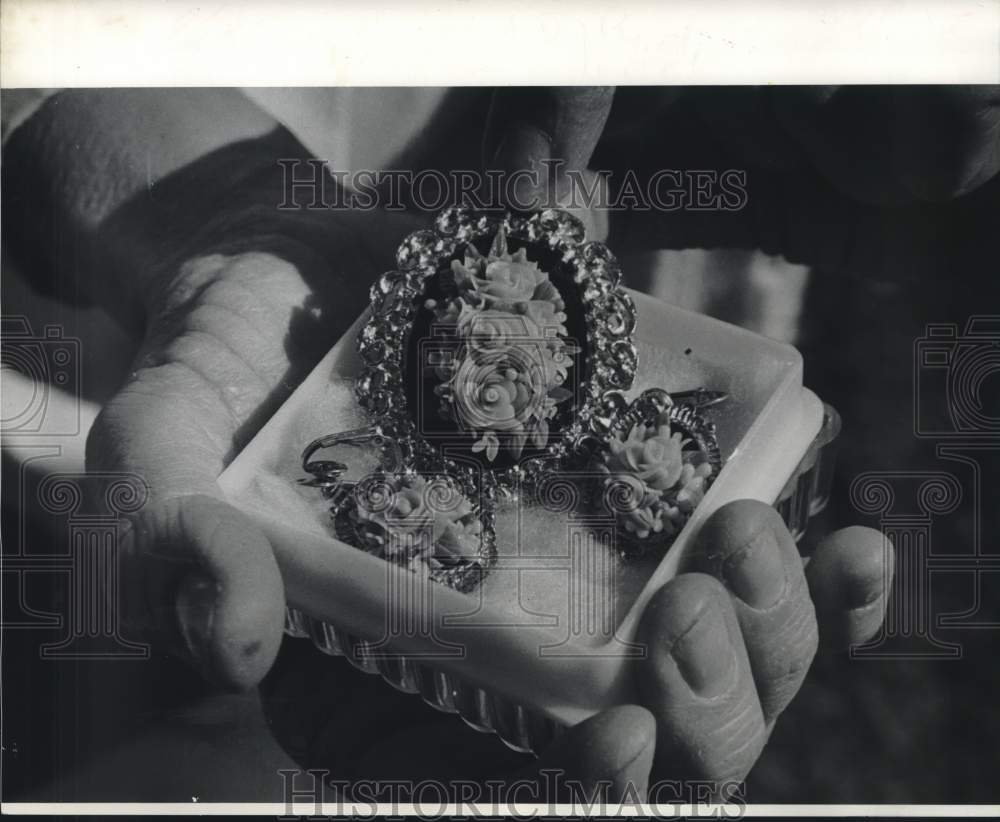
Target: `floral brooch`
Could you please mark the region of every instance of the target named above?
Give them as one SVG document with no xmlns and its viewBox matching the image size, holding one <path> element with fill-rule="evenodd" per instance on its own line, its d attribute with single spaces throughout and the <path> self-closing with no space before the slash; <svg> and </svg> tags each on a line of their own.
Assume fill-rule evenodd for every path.
<svg viewBox="0 0 1000 822">
<path fill-rule="evenodd" d="M 495 519 L 498 503 L 531 495 L 543 479 L 565 470 L 586 478 L 583 499 L 615 520 L 621 554 L 630 556 L 664 548 L 681 529 L 723 465 L 714 430 L 704 411 L 726 396 L 702 388 L 671 395 L 660 389 L 648 389 L 632 402 L 625 399 L 638 370 L 635 305 L 621 284 L 621 266 L 603 243 L 586 241 L 581 222 L 563 211 L 547 210 L 528 215 L 490 215 L 453 207 L 438 215 L 434 228 L 409 235 L 397 249 L 397 269 L 382 275 L 371 289 L 371 308 L 357 341 L 362 367 L 355 394 L 371 423 L 365 429 L 330 435 L 308 444 L 302 456 L 303 469 L 330 501 L 335 530 L 340 539 L 463 591 L 474 588 L 496 559 Z M 313 459 L 319 450 L 363 441 L 381 448 L 380 470 L 360 481 L 345 480 L 346 463 Z"/>
</svg>

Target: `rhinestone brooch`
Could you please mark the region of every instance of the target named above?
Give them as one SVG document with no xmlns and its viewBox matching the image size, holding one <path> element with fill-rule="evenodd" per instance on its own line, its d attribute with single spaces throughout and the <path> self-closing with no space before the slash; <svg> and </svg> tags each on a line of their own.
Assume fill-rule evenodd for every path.
<svg viewBox="0 0 1000 822">
<path fill-rule="evenodd" d="M 404 238 L 396 254 L 396 269 L 383 274 L 370 290 L 370 312 L 356 343 L 362 366 L 355 393 L 370 422 L 366 428 L 327 435 L 310 443 L 302 453 L 303 483 L 314 486 L 329 500 L 334 532 L 338 538 L 465 592 L 476 587 L 496 558 L 496 511 L 503 502 L 529 498 L 558 474 L 587 478 L 581 499 L 615 517 L 621 554 L 628 557 L 667 547 L 720 471 L 723 461 L 708 410 L 727 396 L 704 388 L 671 394 L 659 389 L 648 389 L 630 403 L 626 397 L 638 370 L 635 305 L 623 286 L 620 264 L 604 243 L 587 241 L 581 221 L 555 208 L 526 215 L 483 213 L 457 206 L 438 214 L 433 227 Z M 379 470 L 364 479 L 347 480 L 348 464 L 315 456 L 318 452 L 344 444 L 369 446 L 379 450 Z"/>
</svg>

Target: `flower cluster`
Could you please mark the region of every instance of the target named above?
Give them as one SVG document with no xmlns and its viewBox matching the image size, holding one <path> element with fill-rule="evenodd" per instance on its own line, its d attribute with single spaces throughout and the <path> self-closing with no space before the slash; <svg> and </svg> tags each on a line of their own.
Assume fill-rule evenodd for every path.
<svg viewBox="0 0 1000 822">
<path fill-rule="evenodd" d="M 472 505 L 447 480 L 440 478 L 427 479 L 419 475 L 387 476 L 366 493 L 356 495 L 357 505 L 350 511 L 356 530 L 367 545 L 386 558 L 408 566 L 414 570 L 435 569 L 463 562 L 474 562 L 480 555 L 482 525 Z"/>
<path fill-rule="evenodd" d="M 528 443 L 540 449 L 548 443 L 549 421 L 557 413 L 557 405 L 572 396 L 563 386 L 576 349 L 566 342 L 565 303 L 546 273 L 528 259 L 523 249 L 510 254 L 502 228 L 485 258 L 471 243 L 462 261 L 454 260 L 451 269 L 454 285 L 454 297 L 441 304 L 429 300 L 427 306 L 435 310 L 436 330 L 455 339 L 455 349 L 434 368 L 440 381 L 435 390 L 441 401 L 441 413 L 478 437 L 471 450 L 494 462 L 503 444 L 516 460 Z"/>
<path fill-rule="evenodd" d="M 637 539 L 645 539 L 654 534 L 669 538 L 677 533 L 704 496 L 713 469 L 702 450 L 683 448 L 688 443 L 680 432 L 673 432 L 668 418 L 664 413 L 650 427 L 640 423 L 632 427 L 625 439 L 616 434 L 611 437 L 607 451 L 602 454 L 599 467 L 604 474 L 605 502 L 627 533 Z"/>
</svg>

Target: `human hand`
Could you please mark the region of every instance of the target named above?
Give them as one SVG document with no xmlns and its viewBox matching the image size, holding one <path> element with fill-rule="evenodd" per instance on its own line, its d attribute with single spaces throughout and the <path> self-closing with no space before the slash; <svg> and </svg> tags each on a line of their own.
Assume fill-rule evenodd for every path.
<svg viewBox="0 0 1000 822">
<path fill-rule="evenodd" d="M 228 213 L 185 247 L 199 250 L 151 267 L 136 294 L 126 295 L 141 304 L 148 323 L 129 380 L 104 407 L 87 438 L 90 469 L 141 476 L 149 489 L 148 502 L 121 533 L 119 543 L 125 625 L 131 635 L 150 641 L 157 661 L 168 651 L 195 667 L 207 682 L 173 682 L 187 700 L 178 706 L 149 695 L 141 709 L 151 721 L 135 737 L 102 758 L 99 766 L 74 775 L 79 797 L 171 800 L 180 797 L 282 799 L 284 786 L 277 771 L 299 767 L 280 749 L 254 695 L 242 693 L 220 701 L 219 692 L 251 690 L 271 668 L 281 642 L 285 604 L 282 578 L 267 538 L 249 516 L 225 502 L 216 481 L 225 467 L 364 308 L 373 274 L 391 265 L 391 250 L 421 223 L 406 215 L 291 214 L 262 225 L 255 208 L 249 214 Z M 576 728 L 546 758 L 586 790 L 621 769 L 621 747 L 633 745 L 627 708 Z M 147 688 L 145 680 L 131 680 L 127 689 Z M 323 696 L 306 692 L 295 697 L 307 701 Z M 268 199 L 259 193 L 248 197 L 253 203 Z"/>
<path fill-rule="evenodd" d="M 556 178 L 535 189 L 523 179 L 516 197 L 524 203 L 553 191 L 564 204 L 571 193 L 568 172 L 583 173 L 587 187 L 594 185 L 592 167 L 610 170 L 620 185 L 625 171 L 633 170 L 640 190 L 661 169 L 738 169 L 748 172 L 748 203 L 736 213 L 719 210 L 698 214 L 688 203 L 677 210 L 583 208 L 577 211 L 595 236 L 613 229 L 616 248 L 757 247 L 806 264 L 832 264 L 843 259 L 873 207 L 916 205 L 950 199 L 970 193 L 1000 171 L 1000 86 L 825 87 L 643 88 L 554 88 L 496 90 L 484 137 L 483 165 L 510 173 L 554 159 L 564 161 Z"/>
<path fill-rule="evenodd" d="M 609 801 L 626 799 L 673 804 L 717 800 L 745 801 L 740 785 L 758 759 L 776 721 L 802 685 L 818 647 L 834 652 L 865 641 L 876 633 L 883 620 L 894 568 L 893 548 L 877 530 L 854 526 L 828 534 L 805 565 L 789 532 L 773 506 L 742 499 L 722 507 L 708 519 L 679 574 L 658 592 L 645 609 L 637 638 L 647 651 L 635 670 L 641 705 L 622 706 L 602 713 L 576 728 L 542 759 L 543 767 L 560 767 L 568 761 L 567 783 L 583 772 L 604 779 Z M 556 798 L 570 801 L 572 792 Z"/>
<path fill-rule="evenodd" d="M 259 198 L 252 193 L 236 203 L 225 201 L 225 213 L 206 227 L 189 218 L 179 222 L 200 229 L 177 246 L 161 241 L 157 248 L 171 248 L 169 255 L 148 257 L 119 299 L 145 318 L 143 346 L 129 382 L 102 413 L 89 442 L 91 467 L 139 472 L 150 485 L 150 502 L 123 540 L 126 569 L 139 584 L 127 585 L 130 615 L 152 628 L 156 650 L 170 644 L 223 688 L 245 688 L 257 681 L 270 665 L 279 642 L 284 601 L 279 574 L 267 541 L 251 522 L 220 499 L 214 478 L 363 306 L 367 281 L 357 271 L 380 269 L 373 261 L 412 227 L 396 215 L 298 214 L 271 221 L 276 194 L 262 212 Z M 638 708 L 621 708 L 574 729 L 555 756 L 577 763 L 567 770 L 590 774 L 641 771 L 647 745 L 632 757 L 636 745 L 649 740 L 649 716 Z M 109 223 L 129 226 L 115 213 Z M 188 760 L 181 746 L 178 771 Z M 142 770 L 141 755 L 128 758 Z"/>
<path fill-rule="evenodd" d="M 281 642 L 285 606 L 283 582 L 268 540 L 250 518 L 224 501 L 216 480 L 227 464 L 361 311 L 374 273 L 391 264 L 391 248 L 414 227 L 409 218 L 374 214 L 357 221 L 349 215 L 297 215 L 273 221 L 253 211 L 227 214 L 192 255 L 148 269 L 130 298 L 141 304 L 148 322 L 132 374 L 97 417 L 88 439 L 88 469 L 141 476 L 149 490 L 147 505 L 120 532 L 119 555 L 124 628 L 129 635 L 151 643 L 151 662 L 124 670 L 103 690 L 129 699 L 104 698 L 101 724 L 109 729 L 141 723 L 94 768 L 75 775 L 74 797 L 173 800 L 186 797 L 281 800 L 283 787 L 277 770 L 297 767 L 274 740 L 255 695 L 247 693 L 270 669 Z M 163 658 L 170 651 L 196 668 L 187 675 Z"/>
<path fill-rule="evenodd" d="M 344 234 L 330 255 L 283 238 L 284 252 L 262 251 L 257 237 L 248 242 L 259 250 L 201 254 L 187 260 L 149 290 L 148 329 L 128 381 L 104 407 L 87 441 L 89 465 L 102 471 L 135 473 L 149 485 L 149 501 L 121 538 L 126 618 L 143 628 L 160 647 L 172 647 L 221 688 L 242 689 L 255 685 L 270 667 L 280 643 L 284 609 L 283 583 L 268 541 L 248 517 L 225 502 L 215 481 L 226 465 L 324 353 L 364 305 L 374 262 L 354 235 Z M 410 230 L 405 219 L 391 233 Z"/>
<path fill-rule="evenodd" d="M 170 645 L 223 687 L 249 688 L 269 669 L 280 640 L 284 601 L 281 579 L 266 539 L 246 516 L 222 502 L 214 481 L 228 460 L 331 343 L 364 302 L 365 289 L 337 288 L 350 282 L 328 263 L 335 258 L 344 273 L 371 267 L 354 233 L 332 253 L 320 253 L 284 239 L 282 255 L 259 250 L 232 254 L 204 254 L 184 262 L 162 286 L 150 290 L 149 329 L 131 381 L 105 409 L 91 437 L 91 452 L 101 469 L 140 472 L 151 486 L 151 504 L 141 513 L 123 547 L 129 569 L 129 614 L 151 628 L 160 646 Z M 750 578 L 751 587 L 780 577 L 789 580 L 779 603 L 759 614 L 728 598 L 721 586 L 702 574 L 684 574 L 654 601 L 643 630 L 653 652 L 640 681 L 646 710 L 636 706 L 618 708 L 574 729 L 543 761 L 585 786 L 609 778 L 616 790 L 644 791 L 655 749 L 661 760 L 653 774 L 730 781 L 742 778 L 760 753 L 770 724 L 801 684 L 814 650 L 816 627 L 794 546 L 770 507 L 751 506 L 730 515 L 733 522 L 710 541 L 715 557 L 740 548 L 758 526 L 773 529 L 782 555 L 765 563 L 768 579 Z M 696 644 L 684 645 L 697 661 L 731 656 L 729 686 L 707 701 L 684 683 L 690 672 L 670 656 L 685 628 L 695 621 L 708 626 Z M 856 564 L 845 567 L 839 553 L 818 580 L 817 595 L 834 604 L 827 617 L 844 621 L 836 585 L 870 571 L 867 561 L 882 569 L 881 542 L 876 553 L 859 534 Z M 373 233 L 372 244 L 389 249 L 411 226 L 391 220 Z M 725 681 L 726 670 L 695 674 L 711 691 Z M 881 618 L 878 603 L 862 621 L 861 631 L 873 632 Z M 878 597 L 884 578 L 866 581 Z"/>
<path fill-rule="evenodd" d="M 875 530 L 853 526 L 833 533 L 822 540 L 805 568 L 795 543 L 775 509 L 760 502 L 745 500 L 728 504 L 716 512 L 704 526 L 679 575 L 660 590 L 647 608 L 638 635 L 650 651 L 636 671 L 643 705 L 651 711 L 657 724 L 655 774 L 660 778 L 707 780 L 723 791 L 727 783 L 741 782 L 758 758 L 777 719 L 796 694 L 806 676 L 818 646 L 835 651 L 871 638 L 882 624 L 893 570 L 892 546 Z"/>
<path fill-rule="evenodd" d="M 4 156 L 20 173 L 6 176 L 4 194 L 19 206 L 5 211 L 5 240 L 53 290 L 98 303 L 141 340 L 131 375 L 97 418 L 88 438 L 88 469 L 138 475 L 149 487 L 148 503 L 119 534 L 124 633 L 150 642 L 151 658 L 139 664 L 87 666 L 88 719 L 70 749 L 91 752 L 87 770 L 58 774 L 50 791 L 67 799 L 281 798 L 278 766 L 295 766 L 272 739 L 255 694 L 248 691 L 270 667 L 282 635 L 284 597 L 281 576 L 266 538 L 245 516 L 225 503 L 215 482 L 220 471 L 362 310 L 371 280 L 388 266 L 398 239 L 417 226 L 406 216 L 323 209 L 281 210 L 285 191 L 279 159 L 309 158 L 291 135 L 235 90 L 66 91 L 50 99 L 6 144 Z M 191 662 L 203 676 L 170 660 L 169 649 Z M 62 242 L 42 243 L 53 223 Z"/>
<path fill-rule="evenodd" d="M 492 739 L 470 733 L 462 723 L 413 702 L 413 698 L 383 687 L 369 696 L 371 685 L 343 681 L 324 665 L 328 660 L 304 650 L 291 671 L 269 684 L 267 700 L 283 718 L 299 724 L 303 731 L 327 724 L 299 754 L 302 761 L 357 779 L 417 781 L 446 774 L 463 782 L 501 779 L 519 787 L 521 801 L 574 801 L 602 783 L 607 801 L 646 800 L 670 803 L 704 801 L 710 789 L 716 798 L 740 799 L 739 784 L 757 760 L 775 722 L 801 685 L 818 644 L 830 652 L 865 640 L 880 627 L 892 574 L 892 550 L 877 531 L 848 527 L 822 540 L 806 568 L 776 510 L 759 502 L 741 501 L 726 505 L 710 518 L 680 572 L 647 606 L 636 641 L 645 645 L 646 656 L 633 662 L 638 704 L 616 706 L 570 729 L 528 766 Z"/>
</svg>

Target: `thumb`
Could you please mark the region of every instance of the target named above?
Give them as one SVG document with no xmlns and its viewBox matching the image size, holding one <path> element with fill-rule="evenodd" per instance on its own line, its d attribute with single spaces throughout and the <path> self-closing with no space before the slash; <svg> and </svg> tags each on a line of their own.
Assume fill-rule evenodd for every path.
<svg viewBox="0 0 1000 822">
<path fill-rule="evenodd" d="M 228 688 L 245 688 L 257 683 L 272 663 L 280 643 L 284 602 L 282 580 L 268 540 L 250 519 L 225 503 L 216 481 L 231 455 L 282 395 L 282 379 L 294 371 L 284 345 L 292 315 L 305 299 L 305 287 L 295 267 L 277 258 L 258 254 L 227 258 L 215 254 L 184 267 L 186 277 L 172 293 L 174 307 L 153 318 L 135 373 L 97 418 L 87 442 L 88 467 L 139 474 L 149 487 L 149 502 L 122 537 L 122 587 L 126 618 L 146 629 L 153 644 L 177 650 L 212 680 Z"/>
<path fill-rule="evenodd" d="M 125 584 L 124 607 L 126 621 L 139 626 L 157 643 L 166 647 L 193 664 L 212 682 L 226 689 L 246 689 L 256 684 L 272 665 L 281 642 L 285 602 L 281 576 L 270 545 L 261 531 L 242 513 L 218 499 L 200 494 L 176 497 L 153 505 L 135 517 L 120 543 Z"/>
<path fill-rule="evenodd" d="M 568 185 L 567 170 L 582 172 L 586 170 L 609 115 L 614 95 L 614 87 L 583 87 L 561 88 L 540 87 L 528 89 L 518 88 L 496 90 L 487 123 L 483 149 L 484 167 L 502 171 L 509 176 L 510 186 L 505 184 L 503 193 L 510 201 L 507 205 L 523 210 L 555 205 L 554 199 L 564 206 Z M 544 161 L 563 161 L 558 174 L 552 176 Z M 588 177 L 585 182 L 589 187 L 595 181 Z M 532 178 L 524 172 L 533 172 Z"/>
</svg>

